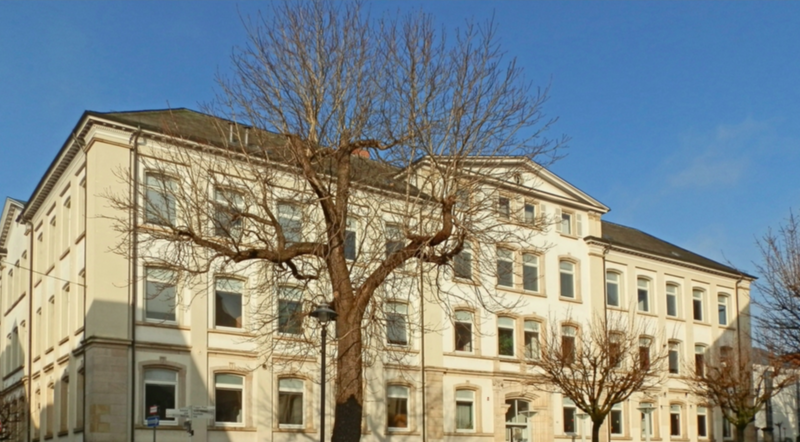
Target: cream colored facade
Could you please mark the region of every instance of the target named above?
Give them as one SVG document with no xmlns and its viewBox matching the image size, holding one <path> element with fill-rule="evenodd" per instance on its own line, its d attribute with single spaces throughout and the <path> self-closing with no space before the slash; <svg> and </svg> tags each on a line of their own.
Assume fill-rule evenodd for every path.
<svg viewBox="0 0 800 442">
<path fill-rule="evenodd" d="M 175 407 L 216 405 L 221 374 L 233 376 L 244 407 L 234 423 L 194 420 L 194 440 L 220 442 L 317 440 L 319 385 L 315 383 L 318 366 L 313 360 L 296 371 L 260 360 L 258 345 L 249 338 L 245 328 L 215 326 L 215 274 L 206 275 L 190 286 L 180 286 L 173 319 L 153 321 L 147 317 L 143 280 L 148 264 L 111 251 L 121 241 L 112 219 L 118 216 L 103 195 L 130 192 L 129 185 L 119 180 L 119 170 L 138 171 L 138 178 L 144 182 L 147 161 L 134 165 L 133 142 L 160 137 L 113 115 L 86 113 L 26 204 L 9 200 L 3 209 L 0 242 L 0 285 L 3 387 L 6 399 L 20 401 L 29 412 L 21 420 L 17 440 L 150 441 L 154 432 L 145 426 L 146 373 L 173 373 L 160 381 L 175 393 Z M 566 404 L 560 396 L 539 392 L 530 387 L 525 345 L 535 323 L 540 333 L 568 315 L 582 321 L 607 311 L 626 310 L 653 323 L 683 359 L 693 357 L 695 350 L 737 338 L 749 343 L 749 284 L 752 278 L 631 229 L 601 221 L 608 208 L 555 175 L 532 167 L 515 182 L 498 185 L 510 209 L 509 226 L 530 229 L 516 217 L 531 206 L 535 212 L 564 222 L 536 234 L 540 244 L 509 244 L 506 249 L 515 275 L 495 289 L 506 299 L 519 301 L 513 311 L 494 313 L 463 307 L 473 331 L 468 348 L 457 337 L 451 318 L 437 302 L 408 302 L 408 318 L 417 318 L 425 327 L 409 324 L 408 341 L 400 357 L 380 357 L 368 371 L 363 440 L 385 441 L 476 442 L 505 441 L 509 435 L 536 442 L 573 440 L 564 421 Z M 602 439 L 643 441 L 639 405 L 646 402 L 655 405 L 653 440 L 726 441 L 720 414 L 689 394 L 675 374 L 657 390 L 635 395 L 619 410 L 620 432 L 614 435 L 607 421 Z M 282 378 L 300 381 L 294 393 L 302 395 L 302 423 L 286 426 L 277 421 Z M 404 428 L 387 426 L 388 387 L 404 396 L 408 410 Z M 188 437 L 177 422 L 163 422 L 157 431 L 158 441 L 184 441 Z M 537 412 L 532 418 L 506 422 L 507 411 L 521 406 Z M 445 276 L 439 283 L 451 291 L 469 293 L 469 284 Z M 539 285 L 532 291 L 520 275 L 534 262 Z M 619 288 L 618 306 L 607 305 L 607 274 Z M 571 297 L 561 296 L 564 265 L 575 287 Z M 501 352 L 498 339 L 501 327 L 514 343 Z M 457 428 L 468 410 L 474 423 L 471 429 Z M 255 313 L 245 308 L 240 320 L 246 325 Z M 703 317 L 695 319 L 695 298 L 698 294 Z M 255 275 L 238 274 L 245 287 Z M 646 308 L 641 307 L 640 288 L 646 290 Z M 550 245 L 544 252 L 531 252 L 542 244 Z M 666 298 L 675 294 L 675 312 Z M 496 254 L 477 245 L 478 253 Z M 574 429 L 580 439 L 580 419 Z M 705 415 L 705 433 L 699 423 Z M 720 323 L 723 304 L 726 318 Z"/>
</svg>

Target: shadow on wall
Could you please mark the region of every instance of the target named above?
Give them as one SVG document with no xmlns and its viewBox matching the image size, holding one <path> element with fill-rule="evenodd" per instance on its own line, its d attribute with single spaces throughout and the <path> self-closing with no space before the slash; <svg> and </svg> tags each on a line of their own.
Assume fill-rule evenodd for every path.
<svg viewBox="0 0 800 442">
<path fill-rule="evenodd" d="M 4 372 L 8 374 L 3 381 L 2 392 L 0 399 L 0 440 L 6 441 L 19 442 L 26 440 L 27 430 L 27 412 L 28 397 L 23 380 L 24 372 L 23 366 L 27 356 L 22 345 L 22 338 L 19 332 L 19 327 L 15 324 L 9 338 L 10 343 L 0 355 L 0 362 L 6 366 Z"/>
</svg>

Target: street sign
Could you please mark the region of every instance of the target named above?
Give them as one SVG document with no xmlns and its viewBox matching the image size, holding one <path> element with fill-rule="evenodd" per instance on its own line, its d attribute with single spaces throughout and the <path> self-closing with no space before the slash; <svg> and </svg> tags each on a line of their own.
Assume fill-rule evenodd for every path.
<svg viewBox="0 0 800 442">
<path fill-rule="evenodd" d="M 155 415 L 158 414 L 158 406 L 154 405 L 155 406 L 150 406 L 149 410 L 149 414 L 151 415 Z"/>
<path fill-rule="evenodd" d="M 171 418 L 186 418 L 190 417 L 190 412 L 188 408 L 183 408 L 179 409 L 166 409 L 166 417 Z"/>
<path fill-rule="evenodd" d="M 146 421 L 147 427 L 155 427 L 159 426 L 159 419 L 158 415 L 153 415 L 155 416 L 147 416 Z"/>
<path fill-rule="evenodd" d="M 215 416 L 215 406 L 191 406 L 192 418 L 199 418 L 204 417 L 209 418 Z"/>
</svg>

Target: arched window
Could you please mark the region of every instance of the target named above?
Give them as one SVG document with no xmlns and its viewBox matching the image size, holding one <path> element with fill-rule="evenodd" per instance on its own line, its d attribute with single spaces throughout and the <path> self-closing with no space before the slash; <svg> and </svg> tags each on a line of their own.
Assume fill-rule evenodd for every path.
<svg viewBox="0 0 800 442">
<path fill-rule="evenodd" d="M 526 442 L 530 440 L 528 421 L 532 416 L 529 402 L 521 399 L 509 399 L 504 402 L 509 406 L 506 415 L 506 435 L 505 440 L 509 442 Z"/>
<path fill-rule="evenodd" d="M 215 396 L 216 414 L 215 419 L 217 423 L 228 424 L 243 424 L 244 420 L 244 377 L 240 375 L 219 373 L 215 375 Z"/>
<path fill-rule="evenodd" d="M 149 368 L 144 370 L 144 387 L 143 416 L 151 415 L 149 410 L 151 406 L 157 406 L 160 420 L 174 422 L 175 418 L 166 416 L 166 410 L 177 408 L 178 382 L 178 375 L 177 371 L 161 368 Z"/>
</svg>

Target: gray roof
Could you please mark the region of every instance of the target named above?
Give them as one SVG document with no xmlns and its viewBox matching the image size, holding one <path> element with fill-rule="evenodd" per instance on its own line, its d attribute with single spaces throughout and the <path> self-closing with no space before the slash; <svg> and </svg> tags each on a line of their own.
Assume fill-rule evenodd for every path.
<svg viewBox="0 0 800 442">
<path fill-rule="evenodd" d="M 629 227 L 603 220 L 602 225 L 602 238 L 596 238 L 611 245 L 646 253 L 703 267 L 722 272 L 743 276 L 747 278 L 756 278 L 737 269 L 702 256 L 634 228 Z"/>
</svg>

